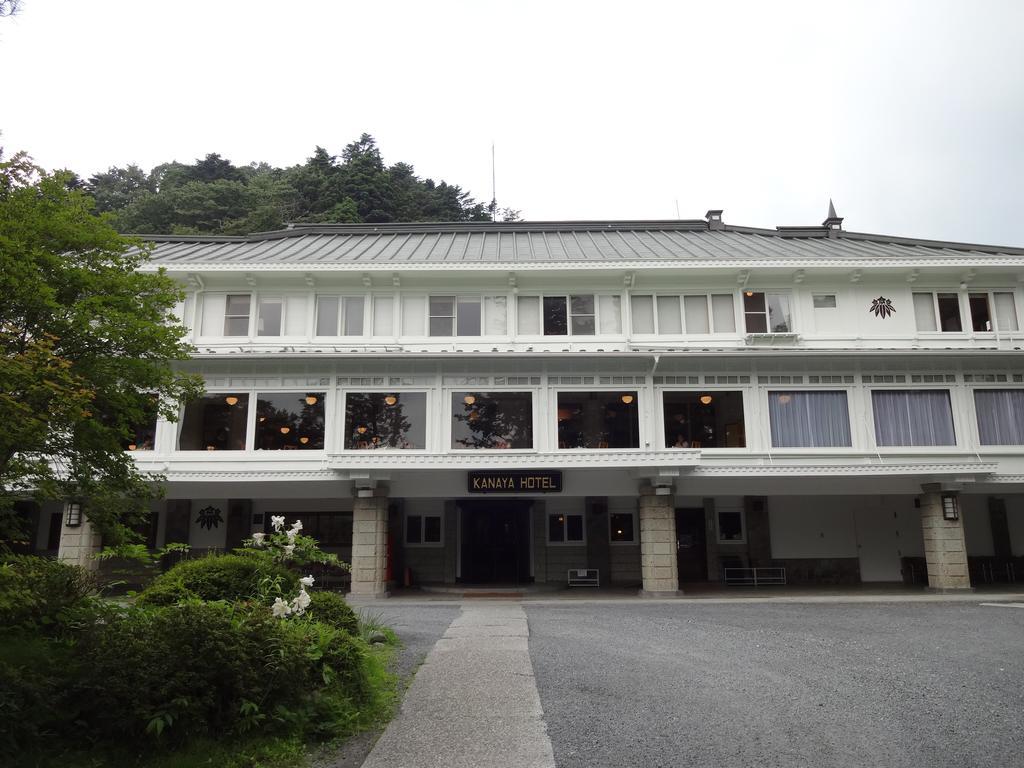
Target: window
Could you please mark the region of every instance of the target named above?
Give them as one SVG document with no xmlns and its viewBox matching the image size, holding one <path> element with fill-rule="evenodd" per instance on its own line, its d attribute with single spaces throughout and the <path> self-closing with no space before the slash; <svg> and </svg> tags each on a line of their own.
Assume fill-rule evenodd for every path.
<svg viewBox="0 0 1024 768">
<path fill-rule="evenodd" d="M 609 523 L 610 527 L 609 538 L 612 543 L 627 544 L 635 543 L 635 528 L 634 515 L 631 513 L 611 513 L 609 516 Z"/>
<path fill-rule="evenodd" d="M 733 297 L 727 293 L 707 295 L 635 295 L 631 296 L 632 330 L 634 334 L 653 334 L 678 335 L 684 333 L 694 335 L 735 332 Z"/>
<path fill-rule="evenodd" d="M 719 542 L 741 543 L 745 541 L 744 520 L 743 512 L 739 510 L 719 510 L 715 513 L 717 517 L 718 537 Z"/>
<path fill-rule="evenodd" d="M 982 445 L 1024 445 L 1024 390 L 975 390 L 974 394 L 979 432 L 979 440 Z"/>
<path fill-rule="evenodd" d="M 158 413 L 158 400 L 156 396 L 146 397 L 140 420 L 129 428 L 130 436 L 122 441 L 122 449 L 130 451 L 149 451 L 154 449 L 156 428 Z"/>
<path fill-rule="evenodd" d="M 322 450 L 324 446 L 324 392 L 284 393 L 257 393 L 255 434 L 254 449 L 259 450 Z"/>
<path fill-rule="evenodd" d="M 834 309 L 837 307 L 836 296 L 831 294 L 814 294 L 812 297 L 813 309 Z"/>
<path fill-rule="evenodd" d="M 390 296 L 375 296 L 372 303 L 373 309 L 373 322 L 372 335 L 377 336 L 394 336 L 394 298 Z"/>
<path fill-rule="evenodd" d="M 728 448 L 745 447 L 745 435 L 742 392 L 738 391 L 668 392 L 663 393 L 665 447 L 670 448 Z"/>
<path fill-rule="evenodd" d="M 442 545 L 442 534 L 441 515 L 406 515 L 405 538 L 406 545 Z"/>
<path fill-rule="evenodd" d="M 913 293 L 913 299 L 917 331 L 932 332 L 939 330 L 943 332 L 962 332 L 962 327 L 959 302 L 959 295 L 955 293 Z"/>
<path fill-rule="evenodd" d="M 583 515 L 577 514 L 548 513 L 548 544 L 584 544 L 584 536 Z"/>
<path fill-rule="evenodd" d="M 251 297 L 249 294 L 226 295 L 224 318 L 224 336 L 230 337 L 239 336 L 247 336 L 249 332 L 249 324 Z"/>
<path fill-rule="evenodd" d="M 364 315 L 365 297 L 317 296 L 316 315 L 316 336 L 362 336 L 364 332 Z"/>
<path fill-rule="evenodd" d="M 426 394 L 422 392 L 362 393 L 348 392 L 346 396 L 345 417 L 345 448 L 358 450 L 371 449 L 424 449 L 426 445 Z"/>
<path fill-rule="evenodd" d="M 452 449 L 528 449 L 533 447 L 533 427 L 532 394 L 528 392 L 463 392 L 452 392 L 451 445 Z"/>
<path fill-rule="evenodd" d="M 1009 292 L 997 292 L 993 294 L 996 316 L 996 328 L 1000 331 L 1015 331 L 1019 330 L 1017 316 L 1015 308 L 1014 294 Z"/>
<path fill-rule="evenodd" d="M 481 298 L 477 297 L 431 296 L 429 300 L 429 336 L 481 336 Z"/>
<path fill-rule="evenodd" d="M 260 297 L 258 305 L 257 336 L 280 336 L 282 331 L 283 309 L 283 300 L 279 297 Z"/>
<path fill-rule="evenodd" d="M 785 391 L 768 393 L 770 426 L 773 447 L 815 448 L 822 447 L 848 447 L 852 445 L 846 391 Z"/>
<path fill-rule="evenodd" d="M 939 446 L 956 444 L 949 392 L 945 390 L 874 390 L 872 394 L 876 442 L 877 446 Z"/>
<path fill-rule="evenodd" d="M 220 393 L 206 395 L 191 401 L 185 405 L 179 436 L 179 450 L 245 450 L 246 444 L 249 394 Z"/>
<path fill-rule="evenodd" d="M 616 295 L 600 295 L 586 294 L 563 296 L 518 296 L 518 332 L 522 335 L 554 335 L 558 336 L 573 335 L 590 336 L 598 334 L 621 334 L 621 298 Z"/>
<path fill-rule="evenodd" d="M 578 448 L 593 449 L 639 448 L 638 404 L 636 391 L 621 392 L 559 392 L 557 396 L 557 422 L 559 448 L 568 449 Z"/>
<path fill-rule="evenodd" d="M 989 297 L 987 293 L 970 293 L 968 296 L 968 303 L 970 311 L 972 324 L 972 330 L 975 332 L 991 332 L 993 327 L 989 303 Z"/>
<path fill-rule="evenodd" d="M 787 333 L 791 331 L 791 324 L 789 300 L 789 295 L 744 291 L 744 306 L 745 326 L 747 333 Z"/>
</svg>

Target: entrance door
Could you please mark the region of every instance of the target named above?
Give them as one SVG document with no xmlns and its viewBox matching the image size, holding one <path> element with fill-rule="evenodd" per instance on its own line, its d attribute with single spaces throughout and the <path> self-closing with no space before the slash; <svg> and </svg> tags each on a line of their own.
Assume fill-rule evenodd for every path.
<svg viewBox="0 0 1024 768">
<path fill-rule="evenodd" d="M 679 583 L 692 582 L 704 582 L 708 580 L 707 565 L 705 513 L 703 508 L 685 508 L 676 510 L 677 562 Z"/>
<path fill-rule="evenodd" d="M 529 581 L 530 535 L 529 515 L 530 503 L 521 501 L 489 500 L 485 501 L 470 501 L 459 503 L 462 514 L 461 579 L 464 583 L 500 583 L 517 584 Z"/>
</svg>

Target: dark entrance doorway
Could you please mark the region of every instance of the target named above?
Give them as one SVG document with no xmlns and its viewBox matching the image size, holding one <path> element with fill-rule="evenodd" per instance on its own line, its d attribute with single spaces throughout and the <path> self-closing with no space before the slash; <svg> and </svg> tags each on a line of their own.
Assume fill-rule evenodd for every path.
<svg viewBox="0 0 1024 768">
<path fill-rule="evenodd" d="M 461 581 L 465 583 L 503 583 L 516 584 L 530 581 L 530 502 L 511 500 L 485 500 L 459 502 L 462 517 L 461 542 Z"/>
<path fill-rule="evenodd" d="M 703 582 L 708 580 L 707 563 L 705 513 L 703 508 L 685 508 L 676 510 L 677 562 L 679 582 Z"/>
</svg>

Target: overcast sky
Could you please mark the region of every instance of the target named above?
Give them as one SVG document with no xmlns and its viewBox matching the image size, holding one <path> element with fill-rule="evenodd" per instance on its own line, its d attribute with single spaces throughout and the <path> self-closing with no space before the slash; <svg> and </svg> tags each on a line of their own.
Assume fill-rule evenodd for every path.
<svg viewBox="0 0 1024 768">
<path fill-rule="evenodd" d="M 262 160 L 281 167 L 302 162 L 319 143 L 335 154 L 365 130 L 377 138 L 386 162 L 409 161 L 420 175 L 457 183 L 485 202 L 491 195 L 491 142 L 496 143 L 498 204 L 521 209 L 526 219 L 677 218 L 700 218 L 708 208 L 724 208 L 726 223 L 765 226 L 821 223 L 831 196 L 848 230 L 1024 246 L 1024 1 L 833 2 L 504 2 L 435 0 L 403 3 L 228 0 L 192 4 L 137 0 L 24 0 L 20 16 L 0 20 L 0 128 L 6 152 L 25 148 L 46 168 L 67 167 L 86 175 L 113 165 L 187 162 L 215 151 L 239 164 Z"/>
</svg>

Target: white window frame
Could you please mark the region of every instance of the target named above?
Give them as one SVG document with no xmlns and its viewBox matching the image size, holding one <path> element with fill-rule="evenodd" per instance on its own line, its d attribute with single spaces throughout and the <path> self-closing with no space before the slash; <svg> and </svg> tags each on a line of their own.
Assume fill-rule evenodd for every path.
<svg viewBox="0 0 1024 768">
<path fill-rule="evenodd" d="M 755 290 L 748 288 L 744 288 L 739 293 L 739 311 L 742 316 L 744 333 L 765 335 L 772 334 L 791 334 L 795 333 L 796 322 L 794 297 L 791 291 L 766 289 Z M 745 308 L 745 300 L 748 292 L 753 295 L 759 294 L 763 295 L 765 308 L 763 314 L 765 320 L 766 331 L 752 331 L 747 328 L 747 315 L 759 315 L 763 313 L 756 312 L 747 312 Z M 767 299 L 771 296 L 784 297 L 787 303 L 789 319 L 789 327 L 784 331 L 776 331 L 771 329 L 769 304 Z"/>
<path fill-rule="evenodd" d="M 631 292 L 628 297 L 630 305 L 630 335 L 645 337 L 655 335 L 669 335 L 673 337 L 688 336 L 698 336 L 702 338 L 715 335 L 735 335 L 737 326 L 736 319 L 736 312 L 737 300 L 735 294 L 729 291 L 713 291 L 709 290 L 677 293 L 650 291 L 641 291 Z M 653 308 L 654 332 L 650 333 L 632 332 L 632 302 L 637 297 L 652 297 Z M 686 323 L 685 301 L 686 297 L 705 297 L 706 303 L 709 332 L 694 332 L 689 330 Z M 658 307 L 658 300 L 662 297 L 675 298 L 679 299 L 680 326 L 682 330 L 680 334 L 663 332 L 660 327 Z M 728 296 L 732 299 L 733 309 L 733 330 L 720 330 L 716 328 L 714 316 L 713 301 L 714 296 Z"/>
<path fill-rule="evenodd" d="M 970 320 L 969 304 L 965 313 L 964 300 L 965 292 L 958 289 L 923 289 L 912 291 L 911 302 L 912 312 L 914 307 L 914 294 L 927 294 L 931 296 L 933 314 L 936 330 L 921 330 L 917 328 L 915 315 L 915 330 L 916 334 L 937 335 L 943 335 L 956 334 L 967 335 L 974 332 L 965 326 L 965 319 Z M 961 331 L 946 331 L 941 328 L 942 321 L 937 298 L 940 293 L 946 295 L 951 294 L 957 297 L 959 317 L 961 327 Z M 992 308 L 992 299 L 990 295 L 990 313 Z M 980 293 L 984 291 L 972 291 Z"/>
<path fill-rule="evenodd" d="M 715 529 L 716 539 L 719 544 L 747 544 L 747 531 L 745 509 L 715 509 Z M 721 524 L 721 514 L 738 514 L 740 519 L 740 529 L 741 533 L 739 539 L 726 539 L 722 537 Z"/>
<path fill-rule="evenodd" d="M 562 384 L 549 388 L 548 411 L 551 419 L 550 432 L 553 450 L 558 453 L 573 453 L 599 456 L 603 453 L 618 451 L 645 451 L 647 436 L 647 420 L 645 416 L 644 401 L 650 391 L 646 383 L 639 384 L 624 384 L 616 389 L 614 385 L 600 384 L 602 385 L 590 384 L 578 385 Z M 560 393 L 595 392 L 635 392 L 637 400 L 638 440 L 638 448 L 560 448 L 558 438 L 558 397 Z"/>
<path fill-rule="evenodd" d="M 657 385 L 655 401 L 658 409 L 655 414 L 659 450 L 683 451 L 692 449 L 670 446 L 665 431 L 665 394 L 677 393 L 708 394 L 714 396 L 719 393 L 728 393 L 737 392 L 741 395 L 744 437 L 746 445 L 742 447 L 723 447 L 719 448 L 702 446 L 691 450 L 712 451 L 716 455 L 728 453 L 746 453 L 753 450 L 751 436 L 748 429 L 752 416 L 752 404 L 756 396 L 756 390 L 749 384 L 715 384 L 702 387 L 694 385 Z"/>
<path fill-rule="evenodd" d="M 577 547 L 586 546 L 587 541 L 586 528 L 586 517 L 584 512 L 571 512 L 547 511 L 545 519 L 545 539 L 548 547 Z M 550 518 L 555 516 L 564 518 L 573 517 L 577 517 L 581 518 L 581 538 L 578 540 L 568 540 L 565 538 L 568 534 L 568 520 L 563 521 L 563 541 L 552 541 L 550 537 Z"/>
<path fill-rule="evenodd" d="M 629 318 L 623 310 L 623 296 L 620 292 L 604 291 L 583 291 L 575 292 L 567 290 L 542 293 L 525 293 L 510 296 L 515 305 L 515 324 L 516 336 L 539 340 L 550 339 L 578 338 L 583 339 L 616 338 L 624 335 L 624 328 Z M 561 298 L 566 301 L 567 334 L 544 334 L 544 314 L 543 307 L 545 298 Z M 572 314 L 572 296 L 582 297 L 587 295 L 593 299 L 594 307 L 594 334 L 572 333 L 572 317 L 590 317 L 590 314 Z M 537 318 L 538 334 L 527 334 L 520 331 L 520 319 L 519 298 L 534 297 L 538 299 Z M 619 311 L 618 324 L 620 331 L 616 334 L 601 334 L 602 320 L 601 297 L 615 297 L 619 299 Z"/>
<path fill-rule="evenodd" d="M 860 424 L 855 418 L 858 406 L 856 398 L 858 391 L 856 385 L 846 384 L 831 384 L 820 386 L 801 384 L 790 384 L 771 383 L 757 385 L 758 406 L 763 410 L 761 420 L 766 449 L 770 453 L 816 454 L 825 453 L 847 453 L 859 450 Z M 769 396 L 779 392 L 842 392 L 846 393 L 847 416 L 850 432 L 851 446 L 809 447 L 793 447 L 775 446 L 771 426 Z M 748 451 L 751 447 L 751 435 L 747 432 Z M 891 389 L 893 387 L 878 387 Z M 871 429 L 874 429 L 872 420 Z"/>
<path fill-rule="evenodd" d="M 403 512 L 402 542 L 404 548 L 443 548 L 445 543 L 444 518 L 444 513 L 431 513 L 425 514 L 413 512 Z M 437 518 L 439 522 L 439 541 L 435 542 L 428 542 L 424 540 L 427 518 Z M 419 529 L 420 537 L 420 541 L 415 543 L 408 542 L 408 532 L 409 518 L 416 517 L 420 518 Z"/>
<path fill-rule="evenodd" d="M 424 448 L 384 448 L 370 449 L 375 453 L 422 454 L 433 450 L 431 443 L 431 434 L 434 429 L 431 419 L 432 401 L 432 393 L 429 389 L 422 387 L 411 387 L 353 386 L 349 385 L 342 388 L 338 400 L 339 404 L 336 431 L 338 438 L 337 452 L 352 454 L 365 455 L 368 449 L 350 448 L 345 447 L 345 425 L 347 410 L 347 400 L 350 393 L 357 394 L 424 394 L 425 405 L 424 416 L 425 431 L 424 442 Z"/>
<path fill-rule="evenodd" d="M 485 296 L 481 294 L 469 293 L 453 293 L 451 294 L 428 294 L 427 299 L 427 316 L 426 329 L 428 338 L 478 338 L 484 336 L 485 326 L 484 310 Z M 459 304 L 460 300 L 476 300 L 480 334 L 458 334 Z M 434 315 L 431 311 L 431 299 L 449 299 L 453 301 L 452 315 Z M 435 318 L 451 318 L 452 334 L 431 335 L 431 321 Z"/>
<path fill-rule="evenodd" d="M 444 420 L 442 451 L 464 455 L 521 454 L 530 454 L 539 452 L 543 440 L 539 428 L 540 395 L 538 388 L 513 385 L 496 386 L 492 385 L 447 385 L 440 390 L 443 401 L 442 413 Z M 531 397 L 531 407 L 533 444 L 532 448 L 491 448 L 481 449 L 452 447 L 453 408 L 452 397 L 454 392 L 495 392 L 528 393 Z"/>
<path fill-rule="evenodd" d="M 639 543 L 638 515 L 636 510 L 616 510 L 608 509 L 608 539 L 610 546 L 629 547 L 636 547 Z M 612 515 L 617 515 L 630 516 L 632 519 L 632 539 L 628 541 L 615 541 L 612 537 Z"/>
<path fill-rule="evenodd" d="M 361 294 L 346 294 L 316 293 L 313 302 L 313 324 L 311 338 L 317 338 L 344 339 L 363 338 L 367 336 L 367 329 L 372 321 L 372 316 L 368 312 L 372 304 L 372 296 Z M 333 299 L 338 299 L 338 309 L 334 334 L 318 334 L 318 322 L 320 301 L 324 298 Z M 345 303 L 351 299 L 359 299 L 363 300 L 362 315 L 362 332 L 358 334 L 344 334 L 345 312 Z"/>
<path fill-rule="evenodd" d="M 811 297 L 811 305 L 813 310 L 818 311 L 835 311 L 839 309 L 838 293 L 816 292 L 812 292 Z M 822 306 L 820 307 L 815 304 L 815 300 L 821 298 L 830 298 L 834 301 L 833 306 Z"/>
<path fill-rule="evenodd" d="M 252 338 L 253 333 L 254 313 L 254 304 L 258 308 L 258 296 L 253 292 L 238 291 L 236 292 L 224 292 L 225 302 L 223 320 L 220 337 L 229 339 Z M 243 317 L 247 318 L 247 331 L 245 334 L 232 335 L 227 335 L 226 330 L 228 320 L 241 318 L 244 315 L 228 315 L 228 299 L 233 296 L 247 296 L 249 299 L 249 307 L 248 314 Z"/>
<path fill-rule="evenodd" d="M 970 387 L 965 387 L 959 382 L 939 382 L 929 383 L 909 382 L 900 384 L 878 384 L 864 387 L 865 399 L 865 410 L 869 444 L 876 453 L 914 454 L 927 453 L 961 453 L 967 445 L 967 436 L 971 434 L 977 435 L 977 426 L 972 393 L 967 416 L 975 418 L 973 433 L 967 430 L 963 421 L 965 417 L 960 406 L 960 392 L 970 392 Z M 948 393 L 955 442 L 951 445 L 924 446 L 920 445 L 894 446 L 877 445 L 876 436 L 874 400 L 873 393 L 877 391 L 903 391 L 912 392 L 926 390 L 940 390 Z M 906 373 L 907 379 L 918 373 L 931 373 L 931 371 Z M 982 446 L 988 448 L 996 446 Z"/>
</svg>

